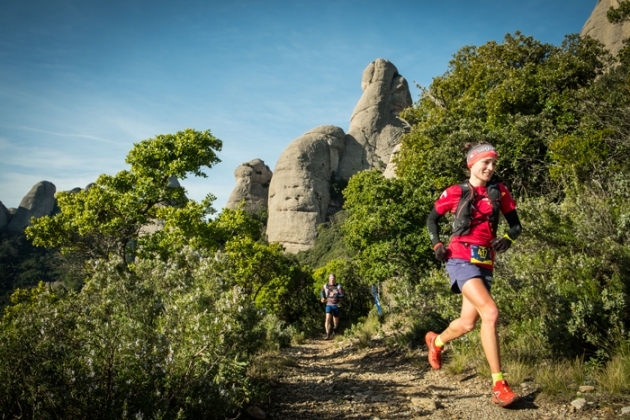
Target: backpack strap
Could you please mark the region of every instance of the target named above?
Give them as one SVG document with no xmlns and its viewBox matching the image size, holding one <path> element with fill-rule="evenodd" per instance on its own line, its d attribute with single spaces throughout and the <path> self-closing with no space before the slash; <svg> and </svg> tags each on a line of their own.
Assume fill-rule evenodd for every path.
<svg viewBox="0 0 630 420">
<path fill-rule="evenodd" d="M 474 202 L 476 195 L 475 188 L 468 182 L 458 184 L 461 190 L 461 196 L 455 214 L 453 225 L 453 236 L 463 236 L 468 234 L 473 226 L 472 213 L 474 206 Z M 496 235 L 499 220 L 500 210 L 500 204 L 502 196 L 500 189 L 497 183 L 487 184 L 486 189 L 493 209 L 491 217 L 485 217 L 490 224 L 492 233 Z"/>
<path fill-rule="evenodd" d="M 472 205 L 476 195 L 475 190 L 468 182 L 458 184 L 461 191 L 460 199 L 454 216 L 453 229 L 453 236 L 462 236 L 469 233 L 472 221 Z"/>
<path fill-rule="evenodd" d="M 500 213 L 500 209 L 502 196 L 499 185 L 497 183 L 487 184 L 487 193 L 492 205 L 493 211 L 492 215 L 489 221 L 491 222 L 492 233 L 496 236 L 498 225 Z"/>
</svg>

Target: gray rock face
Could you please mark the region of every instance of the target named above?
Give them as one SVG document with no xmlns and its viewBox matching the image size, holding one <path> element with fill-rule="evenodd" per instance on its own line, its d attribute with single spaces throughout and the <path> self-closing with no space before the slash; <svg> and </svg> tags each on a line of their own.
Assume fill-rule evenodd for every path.
<svg viewBox="0 0 630 420">
<path fill-rule="evenodd" d="M 245 205 L 244 210 L 256 214 L 261 209 L 267 209 L 270 182 L 272 178 L 272 172 L 266 164 L 260 159 L 254 159 L 254 160 L 241 164 L 234 173 L 237 183 L 228 200 L 226 207 L 230 209 L 235 209 L 242 200 Z"/>
<path fill-rule="evenodd" d="M 382 175 L 386 178 L 393 178 L 397 177 L 395 172 L 397 168 L 397 166 L 395 162 L 394 161 L 394 157 L 399 153 L 400 149 L 400 143 L 396 145 L 392 151 L 389 163 L 387 165 Z"/>
<path fill-rule="evenodd" d="M 267 227 L 267 234 L 269 242 L 280 242 L 288 252 L 294 253 L 311 248 L 317 235 L 316 226 L 326 220 L 331 202 L 330 192 L 332 179 L 337 172 L 340 159 L 344 155 L 345 133 L 341 128 L 327 125 L 318 127 L 306 133 L 289 144 L 278 160 L 269 187 L 269 217 Z"/>
<path fill-rule="evenodd" d="M 593 38 L 600 41 L 605 44 L 606 48 L 615 56 L 623 45 L 622 40 L 630 36 L 630 22 L 626 22 L 615 24 L 608 22 L 606 14 L 610 7 L 619 7 L 619 0 L 599 0 L 594 9 L 591 15 L 583 27 L 580 36 L 590 35 Z"/>
<path fill-rule="evenodd" d="M 339 167 L 337 176 L 347 180 L 360 170 L 377 168 L 383 171 L 389 162 L 393 150 L 402 135 L 406 130 L 407 124 L 398 117 L 401 111 L 412 104 L 411 97 L 407 81 L 399 74 L 396 67 L 389 60 L 377 59 L 364 70 L 361 85 L 364 92 L 353 112 L 348 132 L 345 141 L 345 149 Z"/>
<path fill-rule="evenodd" d="M 408 125 L 397 115 L 412 103 L 407 81 L 399 75 L 395 66 L 387 60 L 377 59 L 364 70 L 362 80 L 363 94 L 353 112 L 348 133 L 335 126 L 321 126 L 308 132 L 291 143 L 278 160 L 269 189 L 267 236 L 269 241 L 282 243 L 287 251 L 293 253 L 311 248 L 317 235 L 317 226 L 341 208 L 341 199 L 331 199 L 332 182 L 349 179 L 354 174 L 362 170 L 375 168 L 385 170 L 402 135 L 407 131 Z M 395 166 L 388 169 L 387 176 L 394 176 Z"/>
<path fill-rule="evenodd" d="M 22 200 L 17 211 L 11 219 L 7 227 L 8 231 L 15 233 L 21 233 L 30 223 L 30 219 L 33 217 L 37 218 L 51 214 L 55 207 L 56 203 L 54 195 L 56 191 L 55 185 L 47 181 L 41 181 L 33 186 L 32 188 Z"/>
<path fill-rule="evenodd" d="M 0 231 L 1 231 L 5 230 L 12 216 L 8 209 L 6 208 L 2 202 L 0 202 Z"/>
</svg>

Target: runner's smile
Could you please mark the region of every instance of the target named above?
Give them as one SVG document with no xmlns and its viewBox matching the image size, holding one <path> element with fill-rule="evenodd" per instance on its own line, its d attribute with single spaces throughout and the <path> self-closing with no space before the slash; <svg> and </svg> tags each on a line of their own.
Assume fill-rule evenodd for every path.
<svg viewBox="0 0 630 420">
<path fill-rule="evenodd" d="M 497 160 L 494 158 L 488 158 L 477 161 L 471 168 L 471 174 L 479 180 L 485 183 L 489 182 L 492 177 L 494 173 Z"/>
</svg>

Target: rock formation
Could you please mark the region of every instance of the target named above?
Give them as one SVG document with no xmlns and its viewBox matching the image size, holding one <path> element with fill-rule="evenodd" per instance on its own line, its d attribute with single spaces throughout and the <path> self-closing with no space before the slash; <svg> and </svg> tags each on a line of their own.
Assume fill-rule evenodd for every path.
<svg viewBox="0 0 630 420">
<path fill-rule="evenodd" d="M 244 210 L 256 214 L 262 209 L 267 209 L 270 182 L 272 178 L 272 172 L 266 164 L 261 159 L 256 159 L 242 164 L 236 169 L 234 173 L 237 183 L 228 200 L 226 207 L 230 209 L 235 209 L 240 202 L 244 201 Z"/>
<path fill-rule="evenodd" d="M 341 203 L 331 198 L 333 182 L 343 182 L 359 171 L 376 168 L 383 171 L 389 163 L 391 156 L 402 135 L 407 129 L 407 124 L 398 117 L 400 111 L 412 104 L 407 82 L 398 72 L 395 66 L 387 60 L 377 59 L 364 70 L 362 80 L 363 94 L 353 112 L 348 133 L 344 134 L 341 128 L 333 126 L 322 126 L 312 130 L 290 143 L 277 162 L 270 185 L 269 194 L 267 236 L 269 241 L 282 243 L 287 251 L 293 253 L 311 248 L 317 235 L 317 225 L 324 222 L 341 207 Z"/>
<path fill-rule="evenodd" d="M 392 151 L 389 163 L 388 162 L 387 166 L 383 172 L 383 176 L 386 178 L 392 178 L 396 177 L 396 173 L 395 173 L 397 166 L 395 162 L 394 161 L 394 157 L 399 153 L 400 149 L 400 143 L 396 145 Z"/>
<path fill-rule="evenodd" d="M 12 216 L 8 209 L 4 206 L 4 205 L 0 200 L 0 231 L 3 231 L 7 226 Z"/>
<path fill-rule="evenodd" d="M 616 55 L 623 46 L 622 40 L 630 36 L 630 22 L 625 22 L 614 24 L 609 22 L 606 15 L 610 7 L 619 7 L 619 0 L 599 0 L 594 9 L 591 15 L 583 27 L 580 35 L 583 36 L 589 35 L 593 38 L 602 42 L 613 55 Z"/>
<path fill-rule="evenodd" d="M 22 200 L 17 211 L 13 216 L 7 227 L 8 231 L 14 233 L 21 233 L 30 223 L 31 217 L 41 217 L 51 214 L 56 205 L 56 200 L 54 196 L 56 189 L 55 185 L 47 181 L 41 181 L 33 186 L 32 188 Z"/>
<path fill-rule="evenodd" d="M 392 151 L 398 142 L 401 136 L 406 130 L 407 124 L 398 117 L 399 113 L 405 108 L 410 106 L 412 102 L 407 81 L 399 74 L 396 67 L 389 60 L 377 59 L 364 70 L 361 85 L 363 93 L 353 112 L 345 142 L 345 150 L 339 166 L 338 177 L 347 180 L 360 170 L 377 168 L 383 171 L 389 162 Z"/>
<path fill-rule="evenodd" d="M 331 181 L 338 168 L 339 161 L 344 151 L 345 133 L 341 128 L 333 126 L 320 126 L 306 133 L 289 144 L 280 157 L 276 165 L 269 189 L 269 217 L 267 227 L 267 235 L 269 242 L 280 242 L 288 252 L 293 253 L 311 248 L 317 233 L 316 226 L 325 221 L 329 212 Z"/>
<path fill-rule="evenodd" d="M 46 181 L 42 181 L 34 185 L 29 193 L 23 198 L 18 209 L 12 208 L 7 209 L 0 201 L 0 232 L 6 230 L 12 233 L 22 233 L 26 227 L 30 225 L 30 219 L 33 217 L 37 218 L 45 216 L 53 216 L 61 211 L 54 195 L 56 191 L 56 186 L 50 182 Z M 161 220 L 154 220 L 146 226 L 142 227 L 141 232 L 143 234 L 152 233 L 163 228 L 164 224 Z M 181 186 L 176 177 L 170 177 L 168 187 L 175 188 Z M 78 187 L 68 191 L 71 193 L 78 193 L 84 190 Z M 90 183 L 84 188 L 87 190 L 94 184 Z M 173 205 L 173 203 L 162 203 L 158 205 Z"/>
</svg>

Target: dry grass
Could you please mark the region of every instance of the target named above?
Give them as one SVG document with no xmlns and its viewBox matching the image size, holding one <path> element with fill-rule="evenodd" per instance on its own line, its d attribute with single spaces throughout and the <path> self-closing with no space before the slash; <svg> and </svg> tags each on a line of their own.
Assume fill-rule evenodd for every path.
<svg viewBox="0 0 630 420">
<path fill-rule="evenodd" d="M 540 384 L 543 392 L 548 395 L 557 395 L 574 393 L 575 388 L 584 382 L 584 366 L 582 360 L 578 358 L 573 361 L 567 360 L 545 363 L 535 367 L 534 373 L 535 381 Z"/>
<path fill-rule="evenodd" d="M 449 354 L 448 361 L 444 366 L 447 371 L 452 374 L 460 374 L 464 372 L 469 366 L 470 356 L 465 352 L 456 352 L 454 351 Z"/>
<path fill-rule="evenodd" d="M 630 354 L 622 354 L 624 353 L 615 356 L 604 365 L 604 367 L 594 372 L 593 376 L 600 389 L 610 394 L 620 394 L 630 392 Z"/>
<path fill-rule="evenodd" d="M 249 375 L 255 377 L 260 377 L 271 378 L 276 377 L 287 367 L 292 367 L 297 366 L 297 362 L 293 358 L 273 352 L 270 352 L 259 355 L 253 359 L 251 366 L 249 370 Z"/>
<path fill-rule="evenodd" d="M 486 360 L 485 356 L 482 355 L 481 357 L 478 356 L 475 360 L 475 362 L 476 370 L 479 376 L 484 377 L 491 377 L 492 372 L 491 371 L 490 367 Z"/>
<path fill-rule="evenodd" d="M 355 343 L 355 347 L 359 349 L 367 348 L 371 345 L 372 337 L 379 333 L 381 329 L 380 323 L 377 316 L 370 315 L 365 321 L 361 323 L 356 325 L 352 330 L 354 337 L 358 339 L 358 342 Z"/>
<path fill-rule="evenodd" d="M 526 378 L 530 377 L 534 367 L 527 363 L 521 358 L 515 358 L 517 359 L 508 360 L 505 362 L 503 367 L 506 378 L 510 383 L 515 385 L 524 382 Z"/>
<path fill-rule="evenodd" d="M 300 333 L 296 333 L 291 336 L 291 344 L 292 346 L 296 346 L 304 343 L 305 341 L 305 333 L 303 332 L 298 332 Z"/>
</svg>

